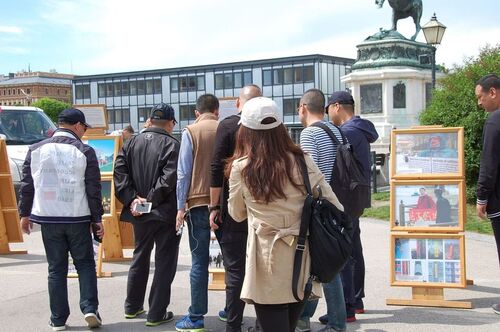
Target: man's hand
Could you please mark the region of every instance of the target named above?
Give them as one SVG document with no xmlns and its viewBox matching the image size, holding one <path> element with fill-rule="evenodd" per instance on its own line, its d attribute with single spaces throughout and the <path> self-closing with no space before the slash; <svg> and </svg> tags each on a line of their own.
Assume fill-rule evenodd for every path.
<svg viewBox="0 0 500 332">
<path fill-rule="evenodd" d="M 136 205 L 139 204 L 147 202 L 147 200 L 146 199 L 139 196 L 137 196 L 137 198 L 133 200 L 130 206 L 130 210 L 131 212 L 134 217 L 137 217 L 142 215 L 142 213 L 135 211 Z"/>
<path fill-rule="evenodd" d="M 220 210 L 213 210 L 215 211 L 211 211 L 209 219 L 210 223 L 210 226 L 213 231 L 217 230 L 219 227 L 219 225 L 217 225 L 222 223 L 221 217 L 220 219 Z"/>
<path fill-rule="evenodd" d="M 102 222 L 100 223 L 95 223 L 96 229 L 96 233 L 100 240 L 101 238 L 101 241 L 104 235 L 104 226 Z"/>
<path fill-rule="evenodd" d="M 476 204 L 476 208 L 477 214 L 480 218 L 485 219 L 487 218 L 486 213 L 486 206 L 488 205 L 480 204 Z"/>
<path fill-rule="evenodd" d="M 22 217 L 20 221 L 21 223 L 21 227 L 24 233 L 29 235 L 30 234 L 32 229 L 33 229 L 33 224 L 29 219 L 29 217 Z"/>
<path fill-rule="evenodd" d="M 185 217 L 186 212 L 185 209 L 179 209 L 177 213 L 176 220 L 176 231 L 177 231 L 182 227 L 184 223 Z"/>
</svg>

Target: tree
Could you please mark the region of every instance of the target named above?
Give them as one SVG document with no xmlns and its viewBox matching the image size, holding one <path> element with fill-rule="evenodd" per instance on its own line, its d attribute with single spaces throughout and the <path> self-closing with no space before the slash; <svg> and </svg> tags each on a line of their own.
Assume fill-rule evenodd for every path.
<svg viewBox="0 0 500 332">
<path fill-rule="evenodd" d="M 60 101 L 55 99 L 49 98 L 41 98 L 32 104 L 32 106 L 40 108 L 51 118 L 51 120 L 57 123 L 58 116 L 61 111 L 67 108 L 71 107 L 71 104 Z"/>
<path fill-rule="evenodd" d="M 476 184 L 479 172 L 480 156 L 482 145 L 482 132 L 485 120 L 488 115 L 484 110 L 478 107 L 474 91 L 477 80 L 488 73 L 499 73 L 500 67 L 500 44 L 493 47 L 489 46 L 482 48 L 477 58 L 472 57 L 465 60 L 463 65 L 454 67 L 447 76 L 440 80 L 440 88 L 433 91 L 433 97 L 431 102 L 425 110 L 420 114 L 420 124 L 425 125 L 442 125 L 446 127 L 464 127 L 465 137 L 464 143 L 466 180 L 467 186 L 467 198 L 470 203 L 475 201 Z"/>
</svg>

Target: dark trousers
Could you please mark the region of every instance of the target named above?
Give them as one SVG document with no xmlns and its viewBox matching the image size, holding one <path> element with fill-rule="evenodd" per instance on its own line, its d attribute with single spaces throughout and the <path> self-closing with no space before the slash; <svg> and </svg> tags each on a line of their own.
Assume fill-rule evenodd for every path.
<svg viewBox="0 0 500 332">
<path fill-rule="evenodd" d="M 51 319 L 55 326 L 61 326 L 65 324 L 70 312 L 68 302 L 67 282 L 68 266 L 68 252 L 70 252 L 78 274 L 80 290 L 80 308 L 83 314 L 94 312 L 98 309 L 98 300 L 97 281 L 93 247 L 89 225 L 89 223 L 69 223 L 67 224 L 41 224 L 41 231 L 48 264 L 48 288 L 50 301 Z"/>
<path fill-rule="evenodd" d="M 492 227 L 493 230 L 496 243 L 498 256 L 499 260 L 499 265 L 500 263 L 500 217 L 496 217 L 496 218 L 491 219 Z"/>
<path fill-rule="evenodd" d="M 232 232 L 230 241 L 225 241 L 221 240 L 220 243 L 225 271 L 226 297 L 226 309 L 227 315 L 226 332 L 237 332 L 241 331 L 241 326 L 245 304 L 240 298 L 241 291 L 245 274 L 246 249 L 247 237 L 247 232 Z M 220 234 L 216 233 L 220 240 Z"/>
<path fill-rule="evenodd" d="M 171 285 L 175 276 L 177 265 L 180 237 L 176 235 L 175 225 L 157 221 L 149 221 L 142 223 L 133 223 L 135 242 L 135 247 L 131 264 L 129 271 L 127 285 L 127 296 L 124 307 L 126 313 L 132 314 L 143 308 L 150 267 L 150 257 L 153 245 L 156 245 L 155 254 L 155 269 L 149 297 L 149 308 L 147 318 L 150 321 L 156 321 L 162 319 L 170 302 L 171 292 Z"/>
<path fill-rule="evenodd" d="M 352 316 L 354 313 L 354 309 L 363 309 L 363 298 L 365 297 L 364 290 L 365 268 L 362 245 L 360 235 L 359 219 L 353 219 L 353 236 L 352 240 L 353 244 L 353 248 L 351 256 L 341 273 L 341 277 L 342 281 L 347 312 L 348 316 Z"/>
<path fill-rule="evenodd" d="M 255 309 L 258 321 L 260 325 L 260 331 L 267 332 L 291 332 L 295 331 L 298 319 L 304 308 L 304 302 L 295 302 L 297 303 L 279 304 L 259 304 L 255 303 Z"/>
</svg>

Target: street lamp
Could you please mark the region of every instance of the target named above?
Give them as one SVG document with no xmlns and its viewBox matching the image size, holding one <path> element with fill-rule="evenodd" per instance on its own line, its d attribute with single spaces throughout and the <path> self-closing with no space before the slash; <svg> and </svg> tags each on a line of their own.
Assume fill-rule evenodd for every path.
<svg viewBox="0 0 500 332">
<path fill-rule="evenodd" d="M 436 50 L 436 46 L 440 44 L 446 29 L 446 26 L 445 26 L 437 20 L 435 12 L 434 14 L 429 22 L 425 24 L 422 28 L 427 44 L 431 45 L 432 55 L 431 64 L 432 62 L 432 88 L 435 89 L 435 81 L 436 63 L 435 56 Z"/>
</svg>

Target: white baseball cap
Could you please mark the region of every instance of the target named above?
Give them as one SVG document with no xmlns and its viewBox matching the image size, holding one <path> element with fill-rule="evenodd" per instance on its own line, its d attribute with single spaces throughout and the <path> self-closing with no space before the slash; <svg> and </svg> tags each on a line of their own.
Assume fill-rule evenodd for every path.
<svg viewBox="0 0 500 332">
<path fill-rule="evenodd" d="M 279 114 L 277 104 L 272 99 L 265 97 L 255 97 L 246 102 L 243 107 L 239 123 L 245 127 L 256 130 L 267 130 L 275 128 L 282 124 Z M 262 121 L 270 117 L 270 121 Z"/>
</svg>

